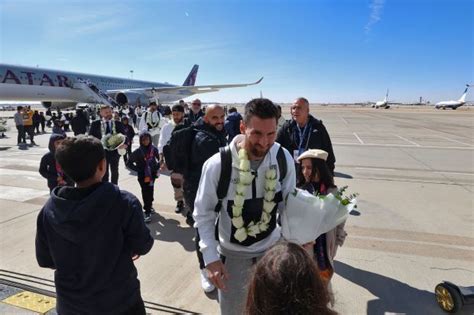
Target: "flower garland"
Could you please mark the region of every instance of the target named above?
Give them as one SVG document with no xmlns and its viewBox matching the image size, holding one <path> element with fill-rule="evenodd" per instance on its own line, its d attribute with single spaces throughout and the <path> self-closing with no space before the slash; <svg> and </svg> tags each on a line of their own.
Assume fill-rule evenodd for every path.
<svg viewBox="0 0 474 315">
<path fill-rule="evenodd" d="M 238 182 L 236 185 L 236 194 L 234 200 L 234 204 L 232 207 L 232 224 L 236 229 L 234 236 L 239 242 L 243 242 L 248 236 L 255 237 L 259 234 L 268 230 L 271 219 L 271 213 L 276 204 L 274 200 L 276 189 L 277 176 L 275 169 L 269 169 L 265 172 L 264 197 L 262 213 L 260 220 L 256 222 L 252 221 L 246 227 L 242 215 L 243 206 L 245 199 L 245 193 L 248 187 L 252 183 L 254 176 L 250 170 L 250 162 L 248 158 L 248 155 L 245 149 L 240 149 L 238 154 L 239 158 L 239 175 Z"/>
<path fill-rule="evenodd" d="M 102 136 L 104 137 L 106 134 L 106 125 L 107 121 L 103 121 L 101 124 L 101 128 Z M 109 121 L 111 122 L 112 128 L 111 127 L 112 131 L 112 132 L 110 133 L 115 134 L 118 132 L 116 132 L 116 128 L 115 121 L 113 120 Z"/>
</svg>

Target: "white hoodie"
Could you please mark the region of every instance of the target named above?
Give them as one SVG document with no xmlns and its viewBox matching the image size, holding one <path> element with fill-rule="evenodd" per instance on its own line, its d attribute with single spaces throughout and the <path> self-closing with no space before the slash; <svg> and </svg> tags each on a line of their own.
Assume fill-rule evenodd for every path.
<svg viewBox="0 0 474 315">
<path fill-rule="evenodd" d="M 218 244 L 224 250 L 249 254 L 256 253 L 262 253 L 276 243 L 281 237 L 280 227 L 276 226 L 270 234 L 263 239 L 249 237 L 249 241 L 256 241 L 246 246 L 242 245 L 232 237 L 232 227 L 231 218 L 227 211 L 228 201 L 233 201 L 235 194 L 235 184 L 239 176 L 238 153 L 235 143 L 242 142 L 244 135 L 239 135 L 233 139 L 230 144 L 232 155 L 232 172 L 227 196 L 223 200 L 218 224 L 219 242 L 215 239 L 215 230 L 216 214 L 214 210 L 218 201 L 216 191 L 221 171 L 221 162 L 220 153 L 217 153 L 207 160 L 204 165 L 195 201 L 193 214 L 195 221 L 194 227 L 198 229 L 201 240 L 199 244 L 206 265 L 219 260 Z M 275 142 L 258 167 L 254 188 L 251 184 L 245 193 L 246 202 L 260 198 L 264 196 L 265 172 L 270 168 L 277 168 L 277 179 L 281 178 L 278 168 L 277 153 L 281 145 Z M 277 205 L 280 212 L 284 207 L 284 200 L 288 193 L 294 190 L 296 183 L 295 167 L 293 159 L 287 150 L 283 148 L 287 164 L 286 175 L 281 184 L 277 180 L 276 191 L 276 196 L 281 192 L 281 201 Z M 273 213 L 272 223 L 276 221 L 276 213 Z M 242 212 L 246 212 L 245 205 Z M 255 196 L 252 195 L 255 188 Z"/>
</svg>

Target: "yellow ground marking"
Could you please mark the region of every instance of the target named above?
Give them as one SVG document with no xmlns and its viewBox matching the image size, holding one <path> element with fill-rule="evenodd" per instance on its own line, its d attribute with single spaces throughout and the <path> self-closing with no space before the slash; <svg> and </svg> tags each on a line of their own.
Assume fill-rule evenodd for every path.
<svg viewBox="0 0 474 315">
<path fill-rule="evenodd" d="M 22 292 L 18 293 L 7 298 L 2 301 L 2 302 L 25 309 L 43 314 L 56 307 L 56 300 L 55 298 L 39 294 L 27 291 Z"/>
</svg>

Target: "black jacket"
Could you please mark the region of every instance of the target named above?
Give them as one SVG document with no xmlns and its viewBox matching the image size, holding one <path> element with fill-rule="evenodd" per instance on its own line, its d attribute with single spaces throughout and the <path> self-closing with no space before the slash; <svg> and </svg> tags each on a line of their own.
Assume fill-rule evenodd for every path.
<svg viewBox="0 0 474 315">
<path fill-rule="evenodd" d="M 306 136 L 303 142 L 304 150 L 305 151 L 309 149 L 320 149 L 328 152 L 328 157 L 326 162 L 331 172 L 334 173 L 335 163 L 336 160 L 334 154 L 330 137 L 323 123 L 319 120 L 310 115 L 308 120 L 309 128 L 308 133 L 310 137 Z M 296 123 L 294 120 L 290 120 L 283 125 L 279 131 L 276 141 L 278 142 L 293 155 L 295 150 L 298 150 L 299 133 L 297 129 Z"/>
<path fill-rule="evenodd" d="M 204 112 L 201 110 L 198 111 L 198 113 L 194 114 L 195 113 L 191 110 L 189 110 L 188 114 L 186 114 L 185 118 L 187 119 L 189 124 L 193 124 L 197 122 L 200 118 L 204 116 Z"/>
<path fill-rule="evenodd" d="M 134 150 L 127 161 L 126 166 L 133 171 L 137 172 L 138 178 L 139 181 L 143 181 L 145 177 L 145 165 L 146 167 L 145 160 L 145 150 L 150 150 L 142 146 Z M 159 153 L 157 148 L 150 143 L 150 146 L 152 146 L 153 153 L 155 157 L 152 161 L 151 170 L 152 176 L 155 180 L 158 176 L 158 172 L 160 167 L 159 160 Z"/>
<path fill-rule="evenodd" d="M 219 151 L 219 148 L 227 145 L 227 141 L 225 137 L 225 130 L 219 131 L 210 125 L 206 123 L 201 119 L 194 125 L 197 130 L 191 149 L 191 154 L 190 165 L 188 174 L 185 174 L 185 180 L 188 181 L 187 185 L 196 191 L 198 187 L 201 174 L 202 168 L 206 160 Z"/>
<path fill-rule="evenodd" d="M 50 197 L 38 215 L 36 241 L 36 258 L 40 266 L 55 269 L 55 281 L 57 296 L 57 310 L 59 314 L 118 314 L 128 309 L 140 300 L 140 285 L 132 258 L 135 254 L 144 256 L 151 248 L 154 241 L 144 223 L 142 208 L 137 198 L 129 192 L 119 190 L 118 186 L 108 183 L 99 183 L 87 188 L 58 187 L 53 190 Z"/>
<path fill-rule="evenodd" d="M 52 134 L 49 141 L 49 152 L 45 154 L 42 158 L 40 162 L 39 172 L 41 176 L 47 179 L 47 184 L 50 190 L 59 185 L 57 180 L 59 175 L 56 166 L 54 142 L 60 139 L 65 139 L 66 136 L 62 134 Z M 63 178 L 66 182 L 68 186 L 73 186 L 74 182 L 66 175 L 64 174 Z"/>
<path fill-rule="evenodd" d="M 75 135 L 81 134 L 85 134 L 87 130 L 87 126 L 89 125 L 89 121 L 88 120 L 83 112 L 79 112 L 76 116 L 71 119 L 71 127 Z"/>
<path fill-rule="evenodd" d="M 100 140 L 102 139 L 102 134 L 101 127 L 102 129 L 101 122 L 103 121 L 99 120 L 96 120 L 91 123 L 91 124 L 89 132 L 89 135 L 93 136 Z M 117 121 L 115 121 L 116 131 L 117 133 L 121 133 L 125 135 L 123 128 L 123 124 L 121 122 Z"/>
</svg>

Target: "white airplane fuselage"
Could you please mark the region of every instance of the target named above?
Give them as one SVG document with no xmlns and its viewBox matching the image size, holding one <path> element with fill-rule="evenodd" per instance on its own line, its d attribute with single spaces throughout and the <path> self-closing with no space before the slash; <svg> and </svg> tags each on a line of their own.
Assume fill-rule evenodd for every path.
<svg viewBox="0 0 474 315">
<path fill-rule="evenodd" d="M 462 95 L 459 100 L 455 101 L 456 100 L 446 101 L 442 101 L 435 104 L 435 108 L 438 109 L 445 109 L 449 108 L 454 110 L 462 106 L 467 102 L 465 100 L 469 87 L 472 85 L 466 84 L 466 87 Z"/>
<path fill-rule="evenodd" d="M 116 100 L 121 90 L 141 88 L 164 87 L 174 87 L 174 85 L 164 83 L 135 80 L 104 76 L 45 69 L 30 67 L 17 66 L 0 64 L 0 101 L 30 101 L 53 102 L 69 102 L 86 103 L 91 102 L 91 98 L 80 89 L 74 88 L 76 84 L 82 81 L 90 81 L 101 90 L 105 92 L 113 90 L 118 92 L 112 93 L 106 93 Z M 172 102 L 181 99 L 190 95 L 189 93 L 172 93 L 160 96 L 160 102 Z M 133 101 L 142 97 L 142 103 L 147 101 L 154 95 L 146 95 L 142 93 L 136 93 Z"/>
</svg>

